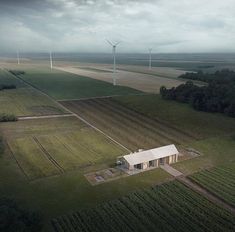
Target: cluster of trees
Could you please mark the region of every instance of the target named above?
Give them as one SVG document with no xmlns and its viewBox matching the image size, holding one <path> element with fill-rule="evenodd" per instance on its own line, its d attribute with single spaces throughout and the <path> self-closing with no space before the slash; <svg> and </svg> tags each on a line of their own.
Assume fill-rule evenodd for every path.
<svg viewBox="0 0 235 232">
<path fill-rule="evenodd" d="M 0 92 L 1 90 L 10 89 L 16 89 L 16 85 L 12 84 L 0 84 Z"/>
<path fill-rule="evenodd" d="M 223 70 L 215 72 L 214 74 L 207 74 L 202 72 L 194 73 L 187 73 L 179 77 L 182 78 L 203 81 L 209 83 L 205 86 L 201 87 L 194 85 L 192 81 L 189 81 L 184 84 L 168 89 L 166 89 L 163 85 L 160 90 L 161 96 L 165 99 L 175 100 L 180 102 L 187 103 L 191 104 L 194 109 L 202 111 L 211 112 L 218 112 L 226 114 L 230 116 L 235 117 L 235 72 L 228 70 Z"/>
<path fill-rule="evenodd" d="M 14 75 L 23 75 L 26 73 L 24 71 L 18 70 L 7 70 Z"/>
<path fill-rule="evenodd" d="M 14 200 L 6 198 L 0 198 L 0 231 L 9 232 L 17 232 L 15 231 L 24 232 L 38 232 L 42 230 L 42 219 L 41 215 L 37 212 L 34 212 L 28 211 L 19 207 Z"/>
<path fill-rule="evenodd" d="M 179 76 L 179 78 L 194 80 L 202 81 L 207 83 L 214 82 L 220 82 L 224 83 L 231 82 L 235 82 L 235 72 L 232 70 L 227 69 L 224 69 L 217 71 L 214 73 L 208 74 L 210 73 L 204 73 L 203 71 L 193 72 L 188 72 Z"/>
<path fill-rule="evenodd" d="M 1 115 L 0 113 L 0 122 L 4 122 L 17 121 L 18 119 L 15 115 L 11 114 L 6 114 L 2 113 Z"/>
</svg>

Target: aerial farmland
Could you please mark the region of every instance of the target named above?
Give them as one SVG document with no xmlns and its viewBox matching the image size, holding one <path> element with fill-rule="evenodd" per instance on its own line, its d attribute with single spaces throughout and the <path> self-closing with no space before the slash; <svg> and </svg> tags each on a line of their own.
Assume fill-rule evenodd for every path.
<svg viewBox="0 0 235 232">
<path fill-rule="evenodd" d="M 156 196 L 160 204 L 158 214 L 154 215 L 156 208 L 146 208 L 147 212 L 152 215 L 149 220 L 158 220 L 158 224 L 164 223 L 160 216 L 170 212 L 161 204 L 164 200 L 154 193 L 162 195 L 164 190 L 176 193 L 175 200 L 169 196 L 173 201 L 177 202 L 178 207 L 186 209 L 182 204 L 181 194 L 188 194 L 188 210 L 192 207 L 189 202 L 202 198 L 205 203 L 199 210 L 214 212 L 207 220 L 214 220 L 215 214 L 222 213 L 227 218 L 220 222 L 226 227 L 226 231 L 232 231 L 233 224 L 231 208 L 234 204 L 232 193 L 234 189 L 232 181 L 229 177 L 234 165 L 226 166 L 226 162 L 233 162 L 235 145 L 231 128 L 235 126 L 234 119 L 220 115 L 198 112 L 184 105 L 163 100 L 156 92 L 146 92 L 138 88 L 118 84 L 115 88 L 111 83 L 95 78 L 60 70 L 50 70 L 44 62 L 38 65 L 31 63 L 17 65 L 10 63 L 2 63 L 1 83 L 16 84 L 16 89 L 0 91 L 1 99 L 5 103 L 1 109 L 1 113 L 17 115 L 18 121 L 1 123 L 0 127 L 4 145 L 4 153 L 1 163 L 2 184 L 1 194 L 8 192 L 11 196 L 16 197 L 24 204 L 42 212 L 46 217 L 44 230 L 67 231 L 72 229 L 76 231 L 84 231 L 85 226 L 89 232 L 95 226 L 97 231 L 101 230 L 96 221 L 106 217 L 104 212 L 109 212 L 114 206 L 124 210 L 129 203 L 134 215 L 140 215 L 134 207 L 142 198 L 148 205 Z M 115 169 L 116 158 L 141 149 L 145 150 L 163 146 L 174 143 L 182 154 L 173 167 L 183 175 L 177 181 L 173 175 L 160 168 L 129 176 L 125 173 Z M 198 192 L 194 185 L 201 187 L 219 198 L 218 203 L 202 193 Z M 102 226 L 112 231 L 118 231 L 113 221 L 113 225 L 108 223 Z M 156 222 L 152 221 L 145 231 L 151 231 Z M 86 224 L 82 223 L 83 214 L 90 218 Z M 188 185 L 181 179 L 186 177 L 193 186 Z M 120 212 L 113 212 L 112 218 L 120 217 Z M 20 69 L 25 74 L 18 74 L 10 71 Z M 219 189 L 213 186 L 216 183 L 224 187 Z M 125 227 L 125 221 L 121 221 L 120 228 Z M 178 221 L 185 220 L 185 216 L 181 215 Z M 93 179 L 98 177 L 102 178 L 96 183 Z M 194 228 L 200 228 L 195 220 Z M 106 200 L 111 202 L 100 206 Z M 195 212 L 195 217 L 199 220 L 199 215 Z M 93 208 L 100 205 L 94 213 Z M 133 224 L 137 218 L 130 219 Z M 93 85 L 88 91 L 87 85 Z M 147 220 L 142 216 L 138 216 L 142 220 Z M 209 231 L 214 231 L 214 227 L 210 227 Z M 177 77 L 161 77 L 168 79 Z M 222 159 L 223 153 L 227 159 Z M 170 225 L 166 230 L 171 231 Z M 133 70 L 138 71 L 133 65 Z M 221 202 L 225 202 L 225 208 Z M 220 119 L 221 124 L 217 124 Z"/>
<path fill-rule="evenodd" d="M 0 232 L 179 232 L 234 232 L 235 224 L 235 80 L 234 12 L 235 4 L 229 0 L 209 2 L 187 0 L 172 1 L 102 0 L 50 0 L 32 1 L 2 0 L 0 4 L 0 191 Z"/>
</svg>

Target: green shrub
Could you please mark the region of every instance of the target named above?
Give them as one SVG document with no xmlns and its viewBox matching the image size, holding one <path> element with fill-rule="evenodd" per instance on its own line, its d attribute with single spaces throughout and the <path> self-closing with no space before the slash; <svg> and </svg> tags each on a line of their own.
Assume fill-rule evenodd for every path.
<svg viewBox="0 0 235 232">
<path fill-rule="evenodd" d="M 17 121 L 18 119 L 15 115 L 11 114 L 0 114 L 0 122 L 4 122 Z"/>
</svg>

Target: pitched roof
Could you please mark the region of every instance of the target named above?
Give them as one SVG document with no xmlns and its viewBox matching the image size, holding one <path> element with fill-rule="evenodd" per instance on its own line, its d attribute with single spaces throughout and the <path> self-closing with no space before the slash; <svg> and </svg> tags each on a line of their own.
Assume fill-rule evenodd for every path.
<svg viewBox="0 0 235 232">
<path fill-rule="evenodd" d="M 128 155 L 123 156 L 126 161 L 131 165 L 133 165 L 158 159 L 176 154 L 178 154 L 179 153 L 177 149 L 174 144 L 170 145 L 169 145 L 153 149 L 149 150 L 142 151 L 140 152 L 132 153 Z"/>
</svg>

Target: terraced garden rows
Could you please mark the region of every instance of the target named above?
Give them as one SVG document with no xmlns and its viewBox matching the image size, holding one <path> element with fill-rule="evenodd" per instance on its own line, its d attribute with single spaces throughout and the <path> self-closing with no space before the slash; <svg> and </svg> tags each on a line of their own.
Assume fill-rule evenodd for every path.
<svg viewBox="0 0 235 232">
<path fill-rule="evenodd" d="M 196 173 L 190 176 L 189 178 L 208 190 L 212 193 L 216 195 L 223 200 L 234 207 L 235 207 L 235 165 L 234 163 L 227 166 L 221 167 L 217 167 L 210 170 L 207 170 Z"/>
<path fill-rule="evenodd" d="M 53 220 L 52 223 L 56 232 L 80 232 L 102 232 L 107 231 L 124 232 L 130 232 L 134 231 L 138 232 L 147 231 L 183 232 L 189 231 L 194 232 L 217 232 L 224 231 L 228 232 L 233 231 L 235 224 L 235 217 L 230 213 L 208 201 L 207 199 L 189 189 L 177 181 L 173 181 L 150 189 L 140 190 L 120 199 L 105 203 L 93 208 L 82 210 Z"/>
<path fill-rule="evenodd" d="M 172 143 L 179 144 L 189 143 L 188 142 L 195 138 L 190 136 L 185 133 L 170 127 L 162 123 L 151 119 L 138 113 L 128 109 L 111 100 L 107 99 L 91 99 L 93 100 L 77 101 L 66 101 L 62 102 L 62 104 L 85 119 L 89 122 L 105 132 L 116 140 L 130 149 L 134 151 L 140 148 L 147 149 Z"/>
<path fill-rule="evenodd" d="M 10 139 L 8 143 L 14 157 L 22 170 L 29 180 L 60 174 L 72 169 L 83 168 L 95 164 L 105 162 L 115 162 L 117 156 L 125 154 L 123 150 L 96 132 L 92 129 L 88 129 L 81 132 L 70 132 L 57 134 L 34 136 L 29 136 L 21 138 Z"/>
</svg>

